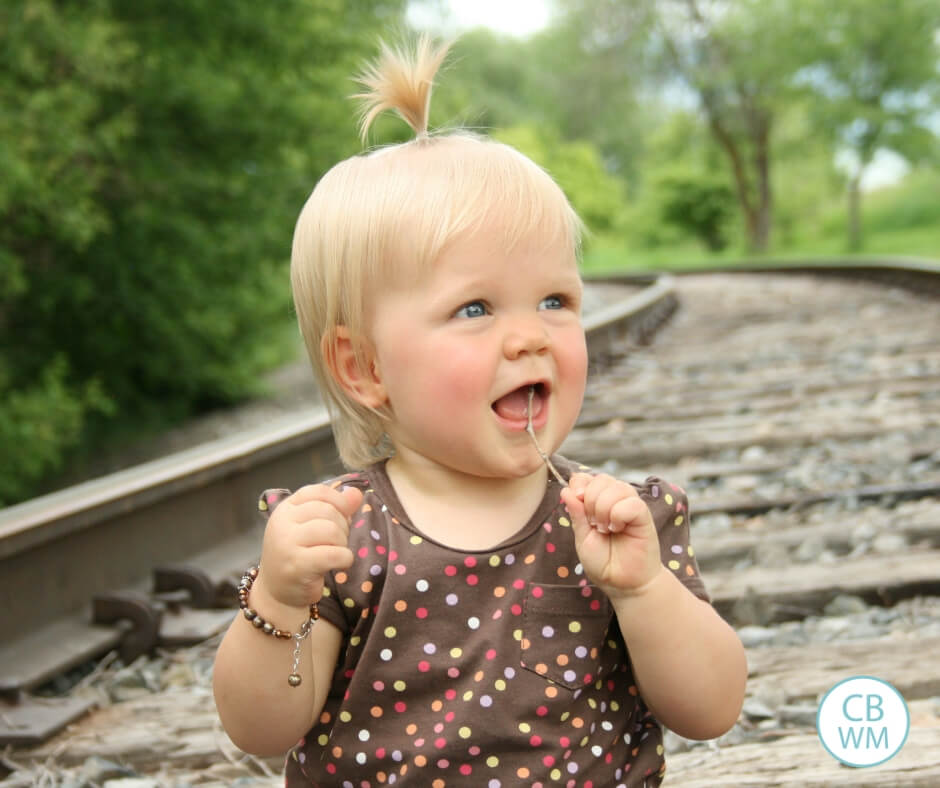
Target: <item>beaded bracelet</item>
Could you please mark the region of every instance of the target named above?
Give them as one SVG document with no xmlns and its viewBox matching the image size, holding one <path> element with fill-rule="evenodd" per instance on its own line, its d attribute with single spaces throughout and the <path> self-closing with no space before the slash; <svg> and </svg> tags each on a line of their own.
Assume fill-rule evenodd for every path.
<svg viewBox="0 0 940 788">
<path fill-rule="evenodd" d="M 239 606 L 245 617 L 256 628 L 264 634 L 287 640 L 291 639 L 295 641 L 292 668 L 288 678 L 288 684 L 292 687 L 300 686 L 302 679 L 298 672 L 302 642 L 309 634 L 314 624 L 319 618 L 318 603 L 314 602 L 309 607 L 309 617 L 302 625 L 298 633 L 293 634 L 289 631 L 279 629 L 263 618 L 249 606 L 249 593 L 259 572 L 259 566 L 252 566 L 247 569 L 238 586 Z"/>
</svg>

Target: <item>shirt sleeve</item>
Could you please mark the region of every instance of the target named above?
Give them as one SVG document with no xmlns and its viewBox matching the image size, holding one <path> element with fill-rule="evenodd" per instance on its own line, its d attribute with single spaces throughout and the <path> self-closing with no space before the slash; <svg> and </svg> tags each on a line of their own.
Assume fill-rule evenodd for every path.
<svg viewBox="0 0 940 788">
<path fill-rule="evenodd" d="M 647 504 L 652 514 L 659 538 L 662 561 L 697 598 L 711 602 L 700 573 L 690 539 L 690 519 L 688 498 L 683 488 L 651 475 L 642 485 L 635 485 L 641 497 Z"/>
</svg>

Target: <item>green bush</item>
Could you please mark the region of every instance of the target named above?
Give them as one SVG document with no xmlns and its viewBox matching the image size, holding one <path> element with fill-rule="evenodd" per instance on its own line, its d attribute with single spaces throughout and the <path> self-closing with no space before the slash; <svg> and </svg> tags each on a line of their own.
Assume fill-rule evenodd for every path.
<svg viewBox="0 0 940 788">
<path fill-rule="evenodd" d="M 675 168 L 658 174 L 653 190 L 662 221 L 675 226 L 701 241 L 709 251 L 717 252 L 725 248 L 728 242 L 727 230 L 736 208 L 734 193 L 723 178 L 700 169 Z"/>
<path fill-rule="evenodd" d="M 644 249 L 652 249 L 679 245 L 688 238 L 688 234 L 677 225 L 663 222 L 660 207 L 650 195 L 649 190 L 644 190 L 634 201 L 630 202 L 625 213 L 623 223 L 623 240 L 629 246 Z"/>
<path fill-rule="evenodd" d="M 38 380 L 30 386 L 11 388 L 7 376 L 0 376 L 0 391 L 7 392 L 0 416 L 0 506 L 16 501 L 35 484 L 36 479 L 59 470 L 68 451 L 79 439 L 89 414 L 109 412 L 110 406 L 96 380 L 77 389 L 66 383 L 67 364 L 62 356 L 57 356 L 45 366 Z"/>
<path fill-rule="evenodd" d="M 403 0 L 281 0 L 277 3 L 234 2 L 224 6 L 188 0 L 87 0 L 9 0 L 0 10 L 0 276 L 0 498 L 8 504 L 34 493 L 74 447 L 98 446 L 111 434 L 163 426 L 204 409 L 237 401 L 258 391 L 259 374 L 285 358 L 293 332 L 287 272 L 291 234 L 299 209 L 320 174 L 336 161 L 358 150 L 348 77 L 374 48 L 374 31 L 400 14 Z"/>
</svg>

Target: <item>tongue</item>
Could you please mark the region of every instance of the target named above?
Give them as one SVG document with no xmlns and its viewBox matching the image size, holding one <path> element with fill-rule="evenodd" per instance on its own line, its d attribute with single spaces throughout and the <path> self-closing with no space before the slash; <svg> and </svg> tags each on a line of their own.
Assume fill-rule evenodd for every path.
<svg viewBox="0 0 940 788">
<path fill-rule="evenodd" d="M 528 416 L 529 386 L 517 389 L 496 401 L 493 406 L 497 414 L 503 418 L 517 420 L 527 420 Z M 540 397 L 536 391 L 532 404 L 533 416 L 537 415 L 541 408 Z"/>
</svg>

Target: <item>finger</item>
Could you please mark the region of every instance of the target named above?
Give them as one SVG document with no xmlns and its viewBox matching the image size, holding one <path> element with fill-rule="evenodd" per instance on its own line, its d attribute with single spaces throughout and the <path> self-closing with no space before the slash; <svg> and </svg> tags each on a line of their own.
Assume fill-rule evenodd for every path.
<svg viewBox="0 0 940 788">
<path fill-rule="evenodd" d="M 363 496 L 362 492 L 356 488 L 350 487 L 335 488 L 324 484 L 318 485 L 309 485 L 297 491 L 291 498 L 292 505 L 299 507 L 303 505 L 318 502 L 328 504 L 334 508 L 347 522 L 361 505 Z"/>
<path fill-rule="evenodd" d="M 311 547 L 320 544 L 331 544 L 343 546 L 348 544 L 350 529 L 348 521 L 333 505 L 319 501 L 312 501 L 292 508 L 292 517 L 278 522 L 279 534 L 291 544 L 302 547 Z"/>
<path fill-rule="evenodd" d="M 360 489 L 349 486 L 341 488 L 342 500 L 342 504 L 340 510 L 348 521 L 358 510 L 361 507 L 364 496 Z"/>
<path fill-rule="evenodd" d="M 326 576 L 331 572 L 348 569 L 354 563 L 354 555 L 348 548 L 332 546 L 316 546 L 304 550 L 300 555 L 299 576 L 306 579 L 300 586 L 308 604 L 322 599 Z"/>
<path fill-rule="evenodd" d="M 564 488 L 561 493 L 561 497 L 569 514 L 575 537 L 576 544 L 581 544 L 591 530 L 585 510 L 582 502 L 578 497 L 577 492 L 568 488 Z"/>
<path fill-rule="evenodd" d="M 632 488 L 620 481 L 613 481 L 598 492 L 594 502 L 594 509 L 593 516 L 602 532 L 609 530 L 612 523 L 611 513 L 614 507 L 619 501 L 630 498 L 633 493 Z"/>
<path fill-rule="evenodd" d="M 596 522 L 597 518 L 597 502 L 602 493 L 614 482 L 613 478 L 605 474 L 600 474 L 591 478 L 589 483 L 585 488 L 581 497 L 584 505 L 585 512 L 589 522 Z"/>
<path fill-rule="evenodd" d="M 354 561 L 354 554 L 348 547 L 332 545 L 318 545 L 304 550 L 303 558 L 305 567 L 309 573 L 323 576 L 332 571 L 342 569 L 347 569 L 351 567 Z"/>
<path fill-rule="evenodd" d="M 593 479 L 591 475 L 581 472 L 572 474 L 569 480 L 568 488 L 578 497 L 583 500 L 584 491 Z"/>
<path fill-rule="evenodd" d="M 293 507 L 291 514 L 291 520 L 297 524 L 319 520 L 327 520 L 342 525 L 347 531 L 349 520 L 333 501 L 311 500 Z"/>
<path fill-rule="evenodd" d="M 339 507 L 342 501 L 342 496 L 338 489 L 325 484 L 320 483 L 307 485 L 298 489 L 289 499 L 293 505 L 299 505 L 311 501 L 325 501 L 333 503 L 333 505 Z"/>
<path fill-rule="evenodd" d="M 610 518 L 612 531 L 619 532 L 636 527 L 645 527 L 651 519 L 648 507 L 639 496 L 631 496 L 618 500 L 612 508 Z"/>
<path fill-rule="evenodd" d="M 349 539 L 349 525 L 334 508 L 331 519 L 323 518 L 290 524 L 292 541 L 296 546 L 311 548 L 319 546 L 330 546 L 347 547 Z"/>
</svg>

